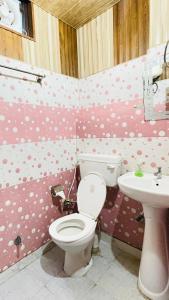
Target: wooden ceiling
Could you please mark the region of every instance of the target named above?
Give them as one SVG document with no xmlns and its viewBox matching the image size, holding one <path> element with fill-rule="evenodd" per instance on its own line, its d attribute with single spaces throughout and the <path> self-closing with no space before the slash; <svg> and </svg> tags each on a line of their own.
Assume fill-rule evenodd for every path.
<svg viewBox="0 0 169 300">
<path fill-rule="evenodd" d="M 121 0 L 30 0 L 33 2 L 38 5 L 46 11 L 57 17 L 64 22 L 69 25 L 77 29 L 92 19 L 93 19 L 105 11 L 110 8 L 115 4 Z"/>
</svg>

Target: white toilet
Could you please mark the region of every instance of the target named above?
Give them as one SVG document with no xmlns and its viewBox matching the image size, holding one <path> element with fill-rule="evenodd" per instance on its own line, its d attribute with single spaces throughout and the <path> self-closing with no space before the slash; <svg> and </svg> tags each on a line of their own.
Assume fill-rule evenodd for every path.
<svg viewBox="0 0 169 300">
<path fill-rule="evenodd" d="M 84 275 L 92 264 L 91 253 L 97 221 L 97 218 L 104 204 L 106 197 L 106 186 L 115 186 L 117 183 L 117 179 L 120 175 L 121 167 L 121 159 L 116 156 L 86 154 L 80 154 L 78 160 L 80 167 L 80 171 L 82 180 L 80 182 L 77 193 L 77 204 L 79 213 L 76 213 L 62 217 L 51 224 L 49 228 L 49 233 L 52 239 L 59 247 L 65 251 L 64 271 L 69 275 L 78 275 L 76 276 Z"/>
</svg>

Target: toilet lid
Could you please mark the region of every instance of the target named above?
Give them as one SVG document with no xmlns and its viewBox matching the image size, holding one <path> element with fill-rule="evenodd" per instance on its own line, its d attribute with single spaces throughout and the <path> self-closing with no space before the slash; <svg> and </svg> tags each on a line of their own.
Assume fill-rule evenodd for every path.
<svg viewBox="0 0 169 300">
<path fill-rule="evenodd" d="M 98 216 L 104 204 L 106 197 L 106 186 L 105 182 L 103 178 L 100 174 L 96 173 L 89 173 L 88 175 L 83 178 L 80 182 L 77 193 L 77 202 L 79 213 L 83 214 L 95 220 Z"/>
</svg>

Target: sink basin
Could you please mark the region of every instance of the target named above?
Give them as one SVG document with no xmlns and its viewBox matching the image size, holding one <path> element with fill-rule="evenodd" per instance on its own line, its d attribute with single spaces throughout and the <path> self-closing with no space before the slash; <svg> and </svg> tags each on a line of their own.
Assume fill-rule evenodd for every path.
<svg viewBox="0 0 169 300">
<path fill-rule="evenodd" d="M 169 176 L 162 176 L 162 179 L 157 180 L 153 174 L 145 173 L 143 177 L 136 177 L 133 172 L 129 172 L 119 177 L 118 182 L 121 191 L 129 197 L 130 197 L 144 204 L 160 208 L 169 208 Z"/>
<path fill-rule="evenodd" d="M 168 233 L 169 229 L 168 222 L 169 194 L 169 176 L 163 176 L 158 181 L 153 174 L 145 173 L 143 177 L 136 177 L 132 171 L 123 175 L 118 178 L 118 183 L 121 191 L 130 198 L 134 199 L 142 204 L 145 218 L 145 227 L 143 245 L 138 282 L 138 287 L 144 295 L 153 300 L 169 300 L 169 242 Z"/>
</svg>

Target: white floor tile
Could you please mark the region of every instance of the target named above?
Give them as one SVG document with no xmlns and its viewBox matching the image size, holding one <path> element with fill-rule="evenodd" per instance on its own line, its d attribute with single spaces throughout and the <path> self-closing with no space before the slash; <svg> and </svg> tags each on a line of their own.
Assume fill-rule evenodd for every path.
<svg viewBox="0 0 169 300">
<path fill-rule="evenodd" d="M 94 287 L 95 283 L 94 282 L 90 280 L 85 277 L 81 277 L 83 278 L 57 278 L 49 282 L 46 286 L 50 292 L 52 292 L 56 297 L 56 299 L 63 300 L 78 300 L 82 298 L 93 285 Z"/>
<path fill-rule="evenodd" d="M 114 251 L 113 253 L 112 245 L 111 243 L 107 243 L 103 241 L 101 241 L 100 244 L 100 255 L 102 256 L 110 262 L 112 262 L 115 258 Z"/>
<path fill-rule="evenodd" d="M 12 271 L 12 268 L 10 268 L 8 269 L 2 273 L 0 273 L 0 285 L 8 280 L 10 280 L 8 279 L 15 275 L 15 272 Z"/>
<path fill-rule="evenodd" d="M 43 285 L 47 284 L 51 279 L 57 278 L 59 273 L 63 271 L 64 253 L 62 250 L 56 247 L 53 248 L 53 249 L 43 255 L 38 259 L 27 267 L 27 270 L 33 274 L 33 276 L 43 283 Z"/>
<path fill-rule="evenodd" d="M 110 267 L 110 262 L 106 259 L 104 257 L 98 256 L 94 256 L 93 259 L 93 265 L 86 275 L 86 277 L 92 280 L 96 283 L 97 283 L 100 278 L 105 274 Z"/>
<path fill-rule="evenodd" d="M 12 300 L 16 299 L 23 300 L 28 299 L 28 295 L 30 297 L 37 293 L 40 288 L 42 288 L 43 284 L 34 277 L 31 275 L 32 274 L 25 269 L 24 269 L 5 282 L 5 283 L 0 286 L 0 297 L 4 300 Z"/>
<path fill-rule="evenodd" d="M 90 289 L 87 293 L 81 300 L 119 300 L 113 296 L 113 294 L 108 291 L 107 291 L 103 288 L 97 285 L 94 286 L 94 287 Z"/>
<path fill-rule="evenodd" d="M 29 298 L 28 296 L 28 300 L 55 300 L 57 299 L 56 296 L 51 293 L 50 292 L 46 287 L 44 287 L 34 295 Z"/>
<path fill-rule="evenodd" d="M 109 241 L 101 241 L 100 246 L 101 251 L 100 256 L 93 256 L 93 265 L 89 271 L 84 277 L 78 278 L 67 277 L 63 270 L 64 256 L 64 252 L 57 247 L 52 248 L 49 252 L 42 254 L 42 248 L 39 253 L 31 256 L 26 260 L 4 272 L 1 277 L 0 286 L 0 300 L 145 300 L 139 292 L 137 288 L 137 281 L 139 265 L 139 260 L 136 259 L 118 249 Z"/>
<path fill-rule="evenodd" d="M 121 300 L 125 299 L 126 300 L 136 300 L 134 299 L 140 300 L 144 300 L 143 296 L 140 294 L 137 288 L 137 276 L 133 274 L 118 261 L 116 259 L 113 264 L 108 270 L 106 274 L 98 281 L 98 285 L 108 291 L 112 291 L 112 295 L 116 298 L 115 299 Z"/>
</svg>

